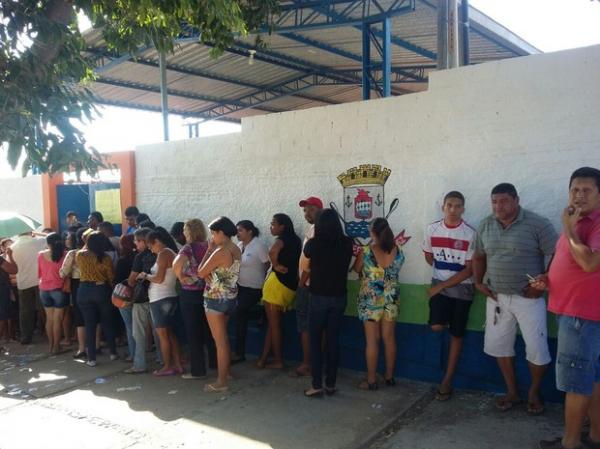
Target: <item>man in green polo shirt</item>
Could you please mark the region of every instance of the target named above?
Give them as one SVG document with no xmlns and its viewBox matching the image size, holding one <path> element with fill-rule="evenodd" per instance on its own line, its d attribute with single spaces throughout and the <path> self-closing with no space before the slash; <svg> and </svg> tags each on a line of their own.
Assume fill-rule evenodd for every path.
<svg viewBox="0 0 600 449">
<path fill-rule="evenodd" d="M 478 236 L 473 264 L 476 288 L 487 297 L 484 352 L 496 358 L 507 387 L 507 394 L 498 398 L 496 402 L 498 409 L 505 411 L 523 402 L 519 396 L 514 368 L 514 347 L 518 325 L 525 342 L 527 359 L 532 380 L 528 395 L 528 413 L 536 416 L 545 410 L 539 394 L 542 378 L 551 360 L 547 339 L 546 306 L 542 291 L 534 289 L 529 283 L 529 278 L 545 272 L 545 259 L 554 253 L 557 235 L 549 220 L 521 207 L 516 189 L 512 184 L 503 183 L 494 187 L 491 192 L 492 214 L 483 220 L 478 230 Z M 487 280 L 484 284 L 484 274 Z"/>
</svg>

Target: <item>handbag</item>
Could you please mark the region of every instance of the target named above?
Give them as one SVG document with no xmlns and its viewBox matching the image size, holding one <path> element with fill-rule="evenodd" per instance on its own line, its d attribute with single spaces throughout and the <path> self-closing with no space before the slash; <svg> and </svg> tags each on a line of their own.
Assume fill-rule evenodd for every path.
<svg viewBox="0 0 600 449">
<path fill-rule="evenodd" d="M 137 280 L 133 288 L 132 297 L 132 302 L 139 303 L 148 302 L 148 294 L 149 282 L 145 280 Z"/>
<path fill-rule="evenodd" d="M 122 282 L 115 285 L 113 290 L 111 299 L 114 306 L 118 308 L 124 308 L 131 307 L 133 303 L 132 297 L 133 295 L 133 290 L 126 282 Z"/>
</svg>

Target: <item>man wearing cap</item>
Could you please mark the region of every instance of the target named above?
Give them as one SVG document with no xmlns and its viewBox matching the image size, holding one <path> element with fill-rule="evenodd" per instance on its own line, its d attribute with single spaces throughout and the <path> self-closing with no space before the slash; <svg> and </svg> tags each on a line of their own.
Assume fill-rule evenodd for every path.
<svg viewBox="0 0 600 449">
<path fill-rule="evenodd" d="M 297 376 L 306 376 L 310 375 L 310 341 L 308 325 L 309 291 L 308 287 L 309 283 L 309 273 L 305 272 L 300 269 L 298 290 L 297 288 L 296 293 L 295 304 L 297 320 L 297 329 L 301 336 L 301 343 L 303 355 L 303 359 L 301 364 L 296 370 Z M 307 241 L 311 239 L 314 235 L 314 225 L 318 212 L 323 209 L 323 202 L 317 197 L 311 196 L 299 202 L 299 206 L 303 208 L 305 220 L 311 225 L 306 231 L 303 243 L 303 248 Z"/>
</svg>

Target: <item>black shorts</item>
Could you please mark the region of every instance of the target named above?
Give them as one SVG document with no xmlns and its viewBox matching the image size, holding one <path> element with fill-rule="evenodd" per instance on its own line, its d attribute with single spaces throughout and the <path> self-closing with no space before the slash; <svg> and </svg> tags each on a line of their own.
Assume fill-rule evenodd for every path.
<svg viewBox="0 0 600 449">
<path fill-rule="evenodd" d="M 449 331 L 451 335 L 457 338 L 464 337 L 469 315 L 469 311 L 472 303 L 472 301 L 453 298 L 440 294 L 432 297 L 429 301 L 429 306 L 430 310 L 429 321 L 429 325 L 449 325 Z"/>
</svg>

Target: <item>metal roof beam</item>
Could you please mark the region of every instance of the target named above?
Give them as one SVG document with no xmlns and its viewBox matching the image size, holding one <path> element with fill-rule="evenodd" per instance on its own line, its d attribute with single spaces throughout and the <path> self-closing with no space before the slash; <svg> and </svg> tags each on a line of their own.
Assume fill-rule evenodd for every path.
<svg viewBox="0 0 600 449">
<path fill-rule="evenodd" d="M 201 69 L 193 69 L 178 65 L 167 63 L 167 70 L 178 73 L 195 76 L 254 89 L 263 89 L 268 86 L 253 83 Z M 151 59 L 139 57 L 133 60 L 131 55 L 127 54 L 117 58 L 103 66 L 97 68 L 93 71 L 97 74 L 105 72 L 108 66 L 112 68 L 121 63 L 126 62 L 131 62 L 139 64 L 159 68 L 159 63 Z M 297 97 L 316 102 L 327 104 L 338 104 L 326 98 L 314 95 L 302 94 L 298 94 Z M 108 54 L 105 54 L 98 50 L 90 48 L 86 50 L 91 53 L 98 54 L 100 63 L 102 63 L 103 59 L 112 57 Z"/>
<path fill-rule="evenodd" d="M 97 83 L 120 87 L 128 88 L 153 93 L 160 93 L 160 87 L 141 83 L 108 78 L 102 77 L 98 77 L 95 82 Z M 219 105 L 226 106 L 231 102 L 231 106 L 245 106 L 245 104 L 239 103 L 234 100 L 225 100 L 216 97 L 180 91 L 172 89 L 168 89 L 168 94 L 172 96 L 202 101 L 215 103 Z M 268 112 L 284 112 L 285 110 L 277 108 L 266 107 L 262 107 L 258 109 Z"/>
<path fill-rule="evenodd" d="M 128 102 L 116 100 L 109 100 L 98 96 L 94 96 L 94 102 L 102 105 L 120 107 L 124 108 L 149 111 L 150 112 L 161 112 L 161 107 L 137 103 Z M 209 118 L 197 112 L 180 110 L 175 108 L 169 108 L 169 114 L 179 115 L 183 117 L 201 118 L 207 121 Z M 221 117 L 217 120 L 239 124 L 242 120 L 229 117 Z M 215 120 L 214 118 L 210 118 L 211 120 Z"/>
<path fill-rule="evenodd" d="M 293 33 L 285 33 L 281 35 L 295 41 L 341 56 L 358 62 L 362 62 L 362 57 L 359 55 L 339 48 L 326 43 L 322 42 L 300 35 Z M 401 68 L 396 68 L 392 67 L 392 73 L 397 73 L 404 76 L 406 78 L 411 78 L 415 81 L 420 82 L 427 82 L 427 78 L 415 74 Z"/>
<path fill-rule="evenodd" d="M 328 80 L 328 78 L 317 74 L 308 74 L 295 77 L 272 87 L 237 98 L 228 105 L 218 106 L 204 109 L 198 112 L 217 118 L 246 109 L 254 108 L 272 100 L 294 95 L 298 92 L 305 90 L 317 85 L 321 85 L 323 81 Z M 234 104 L 245 104 L 245 106 L 241 107 Z"/>
<path fill-rule="evenodd" d="M 282 12 L 273 24 L 272 28 L 262 27 L 261 32 L 281 33 L 314 30 L 344 26 L 359 26 L 365 22 L 381 22 L 384 18 L 397 16 L 414 10 L 416 0 L 396 0 L 387 5 L 383 6 L 376 0 L 327 0 L 315 1 L 295 0 L 280 7 Z"/>
<path fill-rule="evenodd" d="M 253 55 L 254 59 L 263 61 L 271 64 L 278 65 L 307 74 L 314 74 L 328 78 L 341 84 L 351 84 L 360 85 L 362 81 L 360 77 L 349 75 L 342 71 L 338 71 L 297 58 L 270 50 L 258 49 L 245 43 L 237 42 L 234 47 L 231 47 L 225 51 L 244 56 L 249 57 L 251 50 L 257 52 Z M 397 88 L 393 92 L 399 95 L 407 92 Z"/>
</svg>

